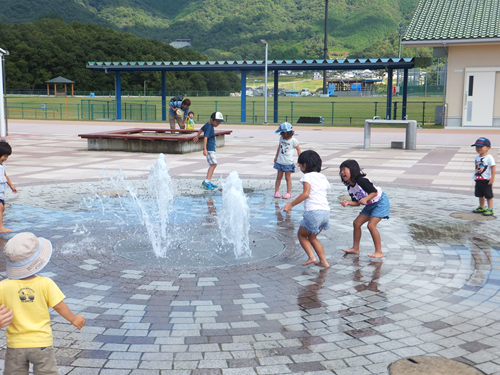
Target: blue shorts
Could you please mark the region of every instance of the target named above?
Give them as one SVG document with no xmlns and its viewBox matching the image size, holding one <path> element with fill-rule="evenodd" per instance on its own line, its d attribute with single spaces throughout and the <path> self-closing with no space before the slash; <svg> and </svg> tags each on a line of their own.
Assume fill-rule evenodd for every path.
<svg viewBox="0 0 500 375">
<path fill-rule="evenodd" d="M 274 169 L 278 170 L 279 171 L 285 172 L 290 171 L 293 173 L 295 172 L 295 166 L 294 164 L 284 165 L 278 163 L 274 163 Z"/>
<path fill-rule="evenodd" d="M 303 219 L 301 220 L 300 225 L 308 231 L 314 234 L 320 233 L 319 232 L 324 229 L 329 229 L 330 225 L 329 226 L 330 211 L 326 210 L 313 210 L 311 211 L 304 211 L 303 215 Z"/>
<path fill-rule="evenodd" d="M 383 191 L 381 198 L 375 203 L 369 205 L 365 205 L 361 213 L 370 217 L 378 217 L 386 219 L 389 219 L 390 209 L 390 204 L 387 195 Z"/>
</svg>

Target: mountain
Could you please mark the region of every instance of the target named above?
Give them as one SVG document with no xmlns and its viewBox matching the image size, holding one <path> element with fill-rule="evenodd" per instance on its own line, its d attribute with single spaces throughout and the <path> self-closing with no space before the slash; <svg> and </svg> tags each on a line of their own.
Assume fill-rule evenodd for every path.
<svg viewBox="0 0 500 375">
<path fill-rule="evenodd" d="M 149 38 L 168 43 L 178 39 L 191 39 L 194 50 L 207 55 L 209 59 L 239 60 L 244 59 L 263 59 L 263 46 L 259 39 L 266 39 L 269 44 L 269 59 L 316 58 L 323 55 L 323 43 L 325 8 L 325 0 L 117 0 L 2 0 L 1 22 L 8 24 L 26 23 L 39 19 L 41 15 L 57 15 L 67 23 L 75 21 L 109 27 L 117 31 L 131 33 L 143 38 Z M 328 35 L 329 57 L 344 57 L 354 52 L 362 54 L 365 48 L 372 48 L 375 43 L 397 35 L 397 27 L 408 23 L 419 0 L 329 0 Z"/>
</svg>

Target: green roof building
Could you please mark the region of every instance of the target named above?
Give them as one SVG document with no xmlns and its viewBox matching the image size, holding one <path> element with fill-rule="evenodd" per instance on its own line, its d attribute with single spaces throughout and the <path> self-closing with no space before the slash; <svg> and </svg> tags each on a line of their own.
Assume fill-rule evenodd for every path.
<svg viewBox="0 0 500 375">
<path fill-rule="evenodd" d="M 445 100 L 444 123 L 446 127 L 500 127 L 500 0 L 420 0 L 402 43 L 407 47 L 434 47 L 434 57 L 445 57 L 447 62 L 446 96 Z"/>
</svg>

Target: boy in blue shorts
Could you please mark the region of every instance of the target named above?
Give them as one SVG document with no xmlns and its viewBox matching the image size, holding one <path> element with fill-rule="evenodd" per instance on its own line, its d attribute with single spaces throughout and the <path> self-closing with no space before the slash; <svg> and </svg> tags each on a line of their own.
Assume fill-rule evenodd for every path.
<svg viewBox="0 0 500 375">
<path fill-rule="evenodd" d="M 219 186 L 214 184 L 211 181 L 214 171 L 217 166 L 216 151 L 215 153 L 216 145 L 216 138 L 214 128 L 220 125 L 221 122 L 224 122 L 223 118 L 223 114 L 220 112 L 213 112 L 210 118 L 210 121 L 205 124 L 198 132 L 192 142 L 196 143 L 203 132 L 204 138 L 204 147 L 203 154 L 207 159 L 209 166 L 207 173 L 206 178 L 202 183 L 202 187 L 207 190 L 213 190 Z"/>
</svg>

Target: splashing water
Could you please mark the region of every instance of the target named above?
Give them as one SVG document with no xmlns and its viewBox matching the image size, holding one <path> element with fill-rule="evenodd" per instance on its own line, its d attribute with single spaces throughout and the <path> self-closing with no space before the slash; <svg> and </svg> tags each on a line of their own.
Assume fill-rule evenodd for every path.
<svg viewBox="0 0 500 375">
<path fill-rule="evenodd" d="M 218 218 L 219 226 L 223 239 L 234 246 L 234 253 L 236 258 L 243 258 L 252 256 L 249 246 L 249 231 L 250 227 L 249 220 L 249 208 L 246 196 L 244 194 L 242 183 L 237 171 L 231 172 L 226 180 L 222 182 L 222 192 L 223 204 Z"/>
<path fill-rule="evenodd" d="M 165 257 L 170 244 L 170 236 L 167 235 L 167 230 L 174 194 L 173 184 L 166 164 L 164 154 L 160 154 L 157 161 L 151 168 L 148 178 L 148 185 L 149 195 L 141 198 L 133 186 L 129 185 L 127 189 L 140 211 L 143 223 L 145 227 L 156 257 Z"/>
</svg>

